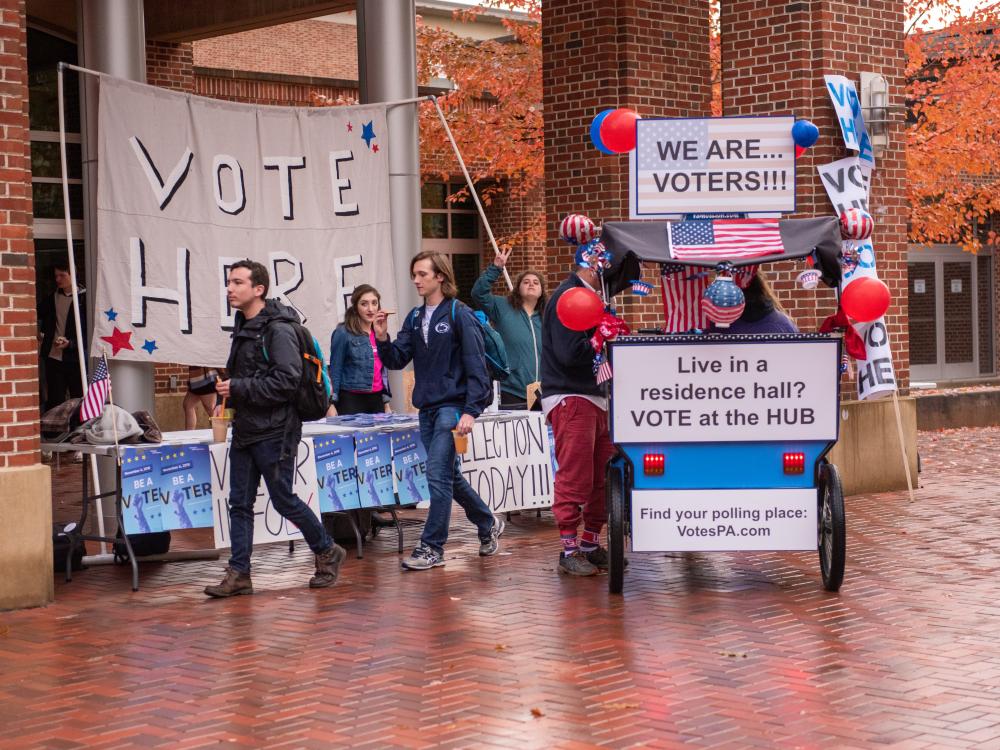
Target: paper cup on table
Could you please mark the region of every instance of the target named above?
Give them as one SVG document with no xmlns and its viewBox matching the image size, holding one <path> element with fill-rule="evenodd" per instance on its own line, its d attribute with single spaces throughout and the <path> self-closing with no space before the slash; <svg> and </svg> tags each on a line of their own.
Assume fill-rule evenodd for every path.
<svg viewBox="0 0 1000 750">
<path fill-rule="evenodd" d="M 457 430 L 452 430 L 456 451 L 459 454 L 465 454 L 468 449 L 468 435 L 463 435 L 458 433 Z"/>
<path fill-rule="evenodd" d="M 211 419 L 214 443 L 224 443 L 227 439 L 228 429 L 232 419 L 224 417 L 212 417 Z"/>
</svg>

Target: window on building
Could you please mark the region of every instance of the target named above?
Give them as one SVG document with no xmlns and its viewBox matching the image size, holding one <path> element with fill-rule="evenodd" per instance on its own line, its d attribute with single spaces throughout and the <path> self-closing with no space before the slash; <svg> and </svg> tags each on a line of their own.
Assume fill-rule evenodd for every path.
<svg viewBox="0 0 1000 750">
<path fill-rule="evenodd" d="M 77 63 L 77 48 L 74 42 L 35 28 L 28 28 L 27 45 L 29 88 L 29 116 L 34 226 L 34 236 L 39 240 L 65 240 L 66 232 L 63 201 L 59 139 L 59 118 L 57 68 L 59 62 Z M 79 77 L 75 72 L 67 71 L 64 76 L 65 120 L 67 135 L 67 155 L 70 213 L 74 237 L 83 237 L 83 199 Z M 56 251 L 50 242 L 44 250 L 48 255 Z M 43 252 L 36 241 L 36 256 Z M 83 275 L 82 265 L 78 270 Z"/>
<path fill-rule="evenodd" d="M 449 201 L 449 196 L 459 193 L 464 185 L 460 183 L 426 182 L 421 189 L 422 249 L 442 252 L 450 257 L 456 276 L 460 299 L 471 305 L 471 289 L 481 270 L 481 233 L 479 216 L 471 197 Z"/>
</svg>

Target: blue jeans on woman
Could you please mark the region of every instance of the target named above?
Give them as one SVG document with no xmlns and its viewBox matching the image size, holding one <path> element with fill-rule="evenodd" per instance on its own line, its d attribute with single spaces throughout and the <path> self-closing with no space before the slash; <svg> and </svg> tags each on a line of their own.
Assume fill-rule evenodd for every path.
<svg viewBox="0 0 1000 750">
<path fill-rule="evenodd" d="M 232 445 L 229 453 L 230 475 L 229 507 L 231 546 L 230 567 L 240 573 L 249 574 L 254 532 L 254 504 L 262 476 L 269 494 L 271 505 L 281 516 L 297 526 L 312 551 L 319 554 L 329 549 L 333 543 L 317 516 L 292 490 L 298 439 L 292 440 L 295 435 L 268 439 L 240 447 Z"/>
<path fill-rule="evenodd" d="M 430 506 L 420 543 L 440 553 L 447 540 L 453 499 L 463 508 L 467 517 L 477 528 L 480 541 L 489 539 L 495 519 L 489 508 L 461 473 L 461 460 L 456 454 L 452 430 L 456 427 L 461 416 L 461 410 L 455 407 L 441 407 L 430 409 L 422 409 L 419 413 L 421 439 L 427 454 L 427 478 L 430 496 Z"/>
</svg>

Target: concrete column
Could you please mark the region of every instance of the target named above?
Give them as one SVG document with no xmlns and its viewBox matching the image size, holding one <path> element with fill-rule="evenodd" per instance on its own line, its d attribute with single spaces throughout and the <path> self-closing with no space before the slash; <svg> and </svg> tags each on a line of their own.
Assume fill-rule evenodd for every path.
<svg viewBox="0 0 1000 750">
<path fill-rule="evenodd" d="M 81 65 L 121 78 L 144 82 L 146 77 L 146 58 L 142 0 L 78 0 L 78 37 Z M 98 83 L 92 76 L 83 76 L 82 121 L 83 134 L 86 255 L 88 288 L 93 289 L 96 276 L 97 249 L 96 232 Z M 153 412 L 153 366 L 148 364 L 110 360 L 110 368 L 116 403 L 130 411 L 141 409 Z M 89 320 L 96 320 L 93 308 Z M 94 294 L 88 296 L 92 307 Z"/>
<path fill-rule="evenodd" d="M 358 65 L 361 103 L 391 101 L 417 97 L 416 64 L 415 13 L 414 0 L 357 0 Z M 389 178 L 392 250 L 395 272 L 394 283 L 399 314 L 389 320 L 399 325 L 402 316 L 420 301 L 409 277 L 410 260 L 420 249 L 421 239 L 419 149 L 417 122 L 417 105 L 391 107 L 386 114 L 389 133 Z M 393 409 L 402 411 L 404 398 L 401 374 L 392 372 L 389 382 L 393 392 Z"/>
<path fill-rule="evenodd" d="M 79 60 L 82 66 L 118 77 L 142 82 L 146 80 L 143 0 L 77 0 Z M 97 122 L 99 83 L 93 76 L 84 75 L 81 82 L 84 200 L 85 213 L 86 283 L 88 289 L 95 290 L 96 268 L 98 256 L 96 234 L 97 158 Z M 143 410 L 154 412 L 154 388 L 153 365 L 144 363 L 109 360 L 115 404 L 130 411 Z M 102 492 L 114 488 L 115 468 L 110 461 L 102 461 L 100 475 Z M 116 528 L 113 504 L 104 502 L 105 533 L 113 534 Z M 88 296 L 90 308 L 88 318 L 92 327 L 97 315 L 93 307 L 95 295 L 92 291 Z M 87 333 L 89 342 L 93 330 Z"/>
</svg>

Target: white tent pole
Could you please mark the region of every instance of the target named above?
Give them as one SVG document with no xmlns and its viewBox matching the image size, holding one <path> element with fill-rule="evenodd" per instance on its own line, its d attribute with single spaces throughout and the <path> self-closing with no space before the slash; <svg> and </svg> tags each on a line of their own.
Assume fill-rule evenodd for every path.
<svg viewBox="0 0 1000 750">
<path fill-rule="evenodd" d="M 901 450 L 904 470 L 907 482 L 909 497 L 911 503 L 915 501 L 913 486 L 905 441 L 897 390 L 894 388 L 892 392 L 892 397 L 894 408 L 898 434 L 899 442 Z"/>
<path fill-rule="evenodd" d="M 498 247 L 481 203 L 454 137 L 436 97 L 431 96 L 427 99 L 433 102 L 443 127 L 450 142 L 465 178 L 471 195 L 474 201 L 482 221 L 486 229 L 490 242 L 495 253 L 499 254 Z M 503 274 L 509 289 L 513 290 L 513 285 L 506 267 L 503 267 Z"/>
<path fill-rule="evenodd" d="M 79 371 L 83 393 L 86 394 L 88 385 L 86 369 L 86 354 L 82 329 L 78 291 L 78 281 L 73 244 L 73 235 L 70 209 L 64 103 L 64 69 L 76 67 L 60 62 L 57 68 L 57 88 L 62 188 L 68 259 L 72 285 L 72 299 L 76 337 L 78 345 L 78 355 Z M 97 496 L 101 494 L 96 455 L 89 454 L 92 482 Z M 103 498 L 97 497 L 97 513 L 98 535 L 105 536 L 103 509 Z M 101 554 L 107 554 L 106 544 L 101 542 Z"/>
</svg>

